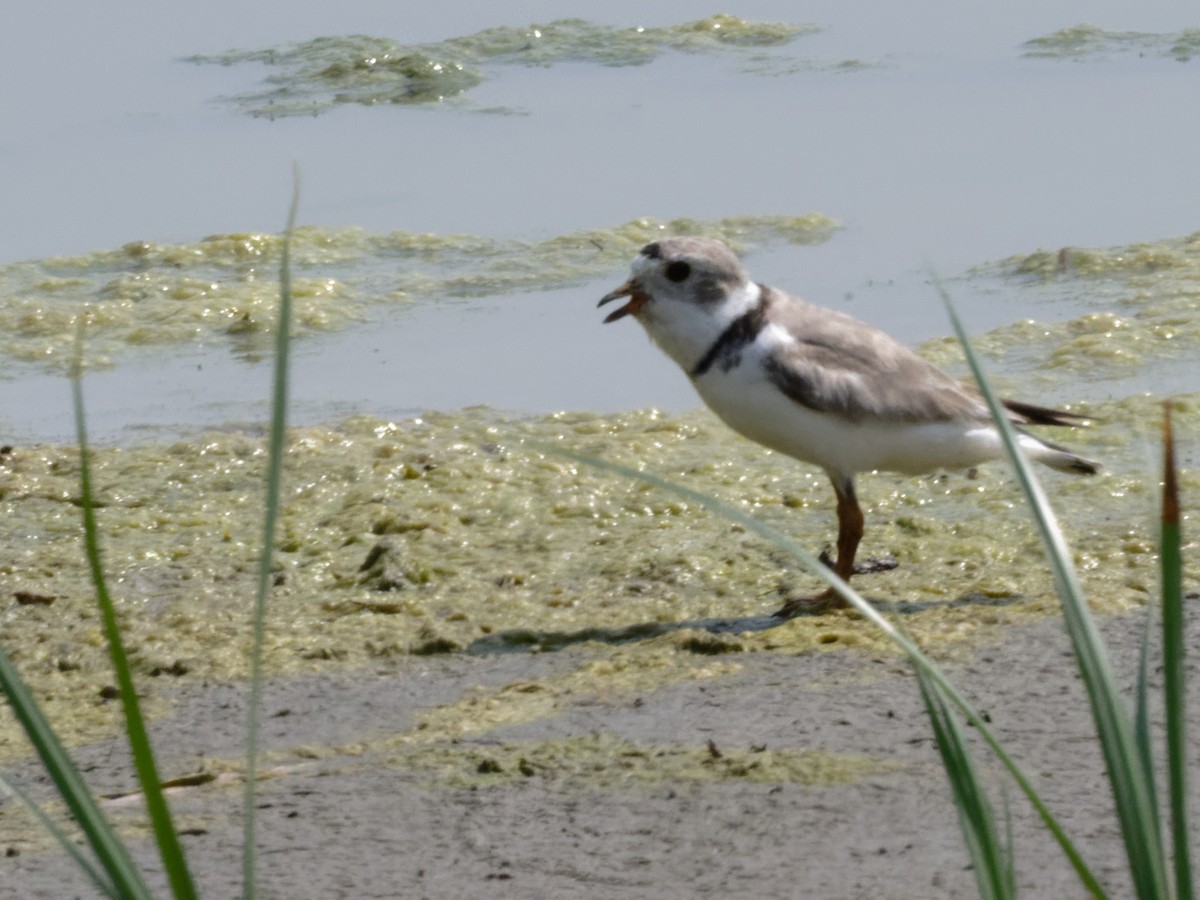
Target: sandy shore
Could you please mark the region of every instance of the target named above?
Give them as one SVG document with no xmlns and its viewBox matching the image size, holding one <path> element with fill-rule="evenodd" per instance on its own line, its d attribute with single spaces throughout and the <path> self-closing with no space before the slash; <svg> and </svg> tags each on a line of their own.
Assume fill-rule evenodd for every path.
<svg viewBox="0 0 1200 900">
<path fill-rule="evenodd" d="M 481 689 L 535 683 L 614 653 L 612 646 L 580 643 L 555 653 L 412 657 L 358 677 L 307 678 L 269 683 L 264 706 L 268 777 L 259 788 L 260 885 L 266 897 L 680 897 L 950 898 L 974 895 L 974 881 L 913 677 L 902 661 L 853 651 L 741 654 L 737 671 L 608 700 L 591 697 L 548 718 L 497 727 L 449 743 L 440 769 L 415 764 L 388 735 L 411 732 L 425 712 Z M 1084 695 L 1059 622 L 1046 620 L 1004 630 L 949 669 L 963 689 L 986 711 L 1114 897 L 1128 894 L 1119 842 Z M 234 897 L 240 886 L 240 779 L 235 775 L 174 793 L 172 802 L 204 897 Z M 237 759 L 243 732 L 245 692 L 240 685 L 194 684 L 181 687 L 176 714 L 154 726 L 165 773 L 192 771 L 214 758 Z M 1063 857 L 1015 788 L 985 759 L 996 802 L 1010 804 L 1023 897 L 1083 896 Z M 6 897 L 90 897 L 91 890 L 59 851 L 23 842 L 9 831 L 0 894 Z M 852 778 L 756 780 L 753 771 L 723 763 L 762 754 L 816 751 L 869 762 Z M 126 753 L 116 743 L 81 750 L 82 767 L 99 792 L 118 791 L 130 785 Z M 712 770 L 711 778 L 661 771 L 629 775 L 613 760 L 639 747 L 680 754 Z M 1122 684 L 1131 684 L 1143 619 L 1135 614 L 1105 622 Z M 555 764 L 546 748 L 575 740 L 599 748 L 593 773 Z M 150 872 L 158 869 L 154 850 L 135 837 L 136 857 Z M 20 774 L 32 793 L 48 796 L 48 790 L 31 765 Z M 110 804 L 119 822 L 135 815 L 137 802 L 128 800 Z"/>
</svg>

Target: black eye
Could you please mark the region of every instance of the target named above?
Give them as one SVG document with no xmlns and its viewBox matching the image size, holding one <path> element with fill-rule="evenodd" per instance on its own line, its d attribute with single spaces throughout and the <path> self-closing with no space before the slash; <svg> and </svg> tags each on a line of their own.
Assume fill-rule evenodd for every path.
<svg viewBox="0 0 1200 900">
<path fill-rule="evenodd" d="M 691 268 L 688 263 L 681 261 L 669 263 L 664 272 L 667 279 L 676 283 L 680 283 L 686 280 L 689 276 L 691 272 Z"/>
</svg>

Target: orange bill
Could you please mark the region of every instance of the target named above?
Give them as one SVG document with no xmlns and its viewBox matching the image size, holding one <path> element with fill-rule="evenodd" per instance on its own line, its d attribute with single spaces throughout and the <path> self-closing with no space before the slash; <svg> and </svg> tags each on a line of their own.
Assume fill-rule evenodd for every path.
<svg viewBox="0 0 1200 900">
<path fill-rule="evenodd" d="M 629 302 L 609 314 L 604 320 L 605 324 L 613 322 L 630 314 L 636 314 L 649 298 L 642 292 L 631 279 L 617 289 L 604 296 L 597 305 L 602 306 L 621 297 L 630 297 Z"/>
</svg>

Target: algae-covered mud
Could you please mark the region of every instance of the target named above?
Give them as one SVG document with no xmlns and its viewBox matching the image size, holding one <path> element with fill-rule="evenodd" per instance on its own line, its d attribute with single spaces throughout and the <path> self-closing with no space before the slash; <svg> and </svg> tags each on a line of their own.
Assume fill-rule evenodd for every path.
<svg viewBox="0 0 1200 900">
<path fill-rule="evenodd" d="M 751 783 L 826 785 L 848 783 L 865 775 L 897 767 L 858 756 L 817 751 L 772 750 L 765 747 L 729 750 L 673 744 L 659 745 L 638 744 L 595 734 L 576 738 L 537 742 L 509 742 L 496 747 L 446 748 L 418 748 L 386 760 L 449 787 L 492 787 L 499 783 L 552 774 L 558 781 L 574 781 L 589 787 L 660 783 L 669 780 L 679 782 L 736 779 Z"/>
<path fill-rule="evenodd" d="M 276 318 L 280 237 L 260 234 L 227 234 L 179 245 L 138 242 L 84 256 L 21 262 L 0 267 L 0 351 L 8 358 L 66 372 L 80 318 L 87 319 L 86 364 L 92 367 L 110 365 L 141 351 L 154 351 L 170 345 L 228 346 L 233 353 L 253 358 L 268 349 Z M 816 213 L 803 216 L 740 216 L 711 221 L 638 219 L 614 227 L 590 229 L 536 241 L 404 232 L 373 234 L 360 229 L 299 228 L 293 237 L 291 253 L 295 336 L 333 330 L 363 319 L 372 307 L 565 287 L 624 267 L 642 245 L 666 234 L 711 234 L 740 247 L 777 242 L 820 243 L 838 228 L 830 218 Z"/>
<path fill-rule="evenodd" d="M 761 516 L 815 550 L 828 545 L 836 528 L 825 477 L 736 437 L 705 412 L 673 418 L 649 411 L 608 417 L 574 413 L 512 421 L 481 409 L 398 423 L 358 417 L 337 427 L 298 429 L 291 436 L 266 648 L 268 672 L 339 671 L 406 654 L 528 652 L 593 640 L 629 646 L 573 677 L 535 684 L 426 722 L 434 730 L 488 722 L 487 707 L 506 717 L 537 716 L 591 692 L 617 692 L 729 671 L 741 653 L 859 646 L 890 653 L 871 627 L 847 614 L 805 618 L 776 626 L 764 617 L 792 592 L 812 588 L 811 580 L 758 539 L 690 504 L 643 484 L 595 473 L 529 445 L 557 444 L 665 475 Z M 95 449 L 93 462 L 105 563 L 139 681 L 153 697 L 155 680 L 237 678 L 246 675 L 265 452 L 257 435 L 213 433 L 173 444 Z M 983 627 L 1055 607 L 1037 539 L 1003 466 L 981 468 L 978 476 L 864 477 L 860 490 L 867 518 L 866 555 L 895 555 L 899 570 L 863 578 L 860 589 L 902 615 L 909 631 L 931 647 L 949 646 Z M 5 546 L 0 640 L 55 720 L 76 739 L 111 727 L 110 675 L 81 545 L 77 451 L 67 446 L 16 446 L 0 457 L 0 546 Z M 1093 409 L 1101 424 L 1070 436 L 1071 445 L 1108 466 L 1096 479 L 1048 476 L 1087 589 L 1097 609 L 1113 611 L 1144 603 L 1155 585 L 1153 460 L 1160 406 L 1138 398 Z M 1200 416 L 1200 396 L 1176 401 L 1180 433 L 1194 435 Z M 1200 487 L 1194 472 L 1184 472 L 1184 495 Z M 9 719 L 4 746 L 20 747 Z"/>
<path fill-rule="evenodd" d="M 232 50 L 221 54 L 190 56 L 189 62 L 228 65 L 256 62 L 280 69 L 267 78 L 263 89 L 225 98 L 250 115 L 269 118 L 324 113 L 342 104 L 377 105 L 405 105 L 439 103 L 463 95 L 481 83 L 498 64 L 546 67 L 573 60 L 608 66 L 643 66 L 665 52 L 721 55 L 739 59 L 747 70 L 763 73 L 796 69 L 796 61 L 771 55 L 770 51 L 817 30 L 816 26 L 750 21 L 725 14 L 664 27 L 613 27 L 575 18 L 524 27 L 497 27 L 431 44 L 405 45 L 388 38 L 360 35 L 319 37 L 306 42 L 256 50 Z"/>
<path fill-rule="evenodd" d="M 1200 28 L 1188 28 L 1176 33 L 1154 33 L 1113 31 L 1089 24 L 1082 24 L 1025 42 L 1024 56 L 1056 60 L 1099 60 L 1125 53 L 1132 53 L 1146 57 L 1170 58 L 1182 62 L 1187 62 L 1200 52 Z"/>
</svg>

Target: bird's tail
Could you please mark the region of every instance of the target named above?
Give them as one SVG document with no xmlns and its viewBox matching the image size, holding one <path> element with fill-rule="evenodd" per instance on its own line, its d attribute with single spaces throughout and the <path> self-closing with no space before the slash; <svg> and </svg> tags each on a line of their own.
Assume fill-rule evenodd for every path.
<svg viewBox="0 0 1200 900">
<path fill-rule="evenodd" d="M 1084 458 L 1059 445 L 1048 442 L 1022 432 L 1019 436 L 1020 444 L 1032 458 L 1054 469 L 1075 474 L 1093 475 L 1098 473 L 1102 467 L 1098 462 Z"/>
</svg>

